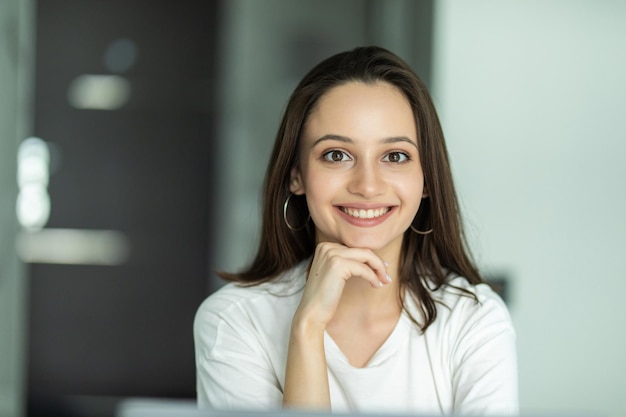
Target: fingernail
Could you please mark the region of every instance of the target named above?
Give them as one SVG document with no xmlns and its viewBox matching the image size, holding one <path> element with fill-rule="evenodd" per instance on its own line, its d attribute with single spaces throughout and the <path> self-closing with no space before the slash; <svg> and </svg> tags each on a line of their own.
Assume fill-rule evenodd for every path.
<svg viewBox="0 0 626 417">
<path fill-rule="evenodd" d="M 383 285 L 383 283 L 379 281 L 378 283 L 378 287 L 382 287 Z"/>
<path fill-rule="evenodd" d="M 390 265 L 387 261 L 383 261 L 386 268 L 387 267 Z"/>
<path fill-rule="evenodd" d="M 392 279 L 390 275 L 388 274 L 386 274 L 386 279 L 389 283 L 392 282 Z"/>
</svg>

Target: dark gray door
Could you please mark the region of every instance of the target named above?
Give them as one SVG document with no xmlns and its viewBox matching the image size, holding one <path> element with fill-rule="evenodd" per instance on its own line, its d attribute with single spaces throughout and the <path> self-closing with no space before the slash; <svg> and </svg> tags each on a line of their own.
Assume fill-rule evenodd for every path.
<svg viewBox="0 0 626 417">
<path fill-rule="evenodd" d="M 105 1 L 93 0 L 47 0 L 37 2 L 37 37 L 34 133 L 52 146 L 51 174 L 48 189 L 52 208 L 45 230 L 72 229 L 93 231 L 114 230 L 128 242 L 128 257 L 119 264 L 108 265 L 35 262 L 28 265 L 29 295 L 28 415 L 111 415 L 115 399 L 133 396 L 189 398 L 195 395 L 192 319 L 199 302 L 206 296 L 214 182 L 214 116 L 211 101 L 214 77 L 217 11 L 216 1 L 196 0 Z M 124 87 L 121 98 L 106 111 L 89 101 L 89 95 L 101 98 L 116 89 L 115 85 L 83 86 L 83 98 L 76 98 L 76 84 L 86 76 L 113 76 Z"/>
</svg>

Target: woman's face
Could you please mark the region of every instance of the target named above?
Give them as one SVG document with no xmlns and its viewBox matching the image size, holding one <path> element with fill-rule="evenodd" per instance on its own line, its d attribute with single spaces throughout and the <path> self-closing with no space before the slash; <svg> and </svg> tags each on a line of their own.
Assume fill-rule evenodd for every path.
<svg viewBox="0 0 626 417">
<path fill-rule="evenodd" d="M 378 251 L 400 248 L 403 234 L 409 227 L 417 212 L 424 193 L 424 178 L 419 158 L 416 127 L 412 110 L 405 96 L 392 85 L 382 82 L 371 84 L 352 82 L 333 88 L 321 97 L 303 129 L 299 166 L 292 170 L 290 189 L 295 194 L 305 194 L 311 217 L 315 224 L 317 242 L 327 241 L 340 243 L 350 247 L 368 248 Z"/>
</svg>

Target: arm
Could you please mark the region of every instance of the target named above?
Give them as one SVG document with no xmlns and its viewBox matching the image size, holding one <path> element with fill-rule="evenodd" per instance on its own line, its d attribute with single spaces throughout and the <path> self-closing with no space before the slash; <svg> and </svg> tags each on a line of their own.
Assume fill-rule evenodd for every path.
<svg viewBox="0 0 626 417">
<path fill-rule="evenodd" d="M 334 315 L 347 280 L 353 277 L 357 277 L 367 280 L 375 288 L 388 283 L 384 262 L 370 250 L 349 248 L 336 243 L 320 243 L 316 250 L 301 301 L 292 321 L 285 378 L 285 387 L 283 401 L 284 407 L 315 409 L 330 409 L 330 398 L 326 358 L 324 348 L 324 330 Z"/>
<path fill-rule="evenodd" d="M 310 409 L 330 409 L 330 398 L 326 359 L 324 349 L 324 329 L 302 320 L 298 317 L 294 317 L 291 330 L 288 352 L 283 403 L 285 407 L 295 406 Z"/>
</svg>

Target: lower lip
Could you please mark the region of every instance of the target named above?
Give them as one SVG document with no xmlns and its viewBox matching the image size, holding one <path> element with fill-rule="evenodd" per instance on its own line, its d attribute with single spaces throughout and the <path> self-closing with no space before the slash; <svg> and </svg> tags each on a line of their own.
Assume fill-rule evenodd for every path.
<svg viewBox="0 0 626 417">
<path fill-rule="evenodd" d="M 336 209 L 339 213 L 339 215 L 349 223 L 356 226 L 363 227 L 373 227 L 378 225 L 382 223 L 390 216 L 394 209 L 393 207 L 388 210 L 385 214 L 378 217 L 372 218 L 357 218 L 350 215 L 346 213 L 338 207 Z"/>
</svg>

